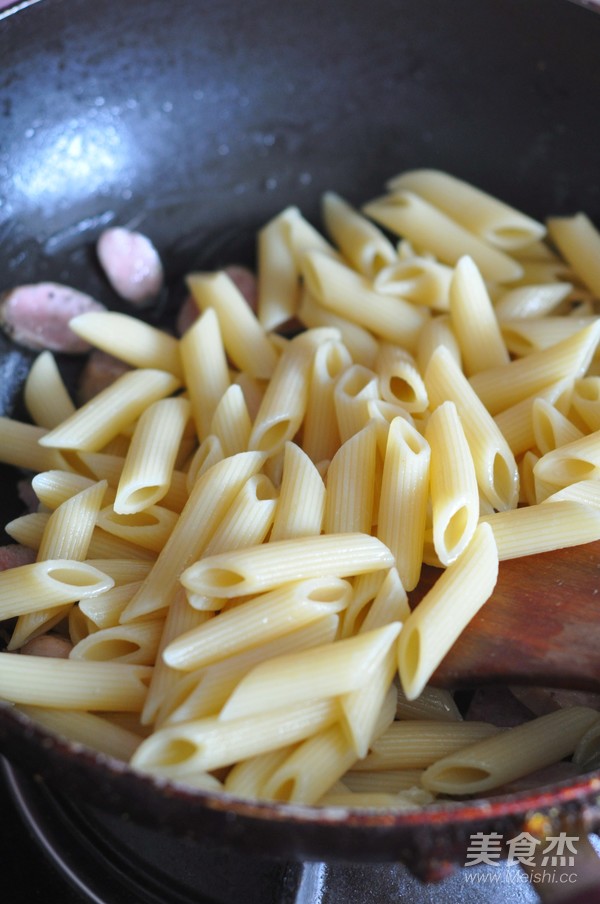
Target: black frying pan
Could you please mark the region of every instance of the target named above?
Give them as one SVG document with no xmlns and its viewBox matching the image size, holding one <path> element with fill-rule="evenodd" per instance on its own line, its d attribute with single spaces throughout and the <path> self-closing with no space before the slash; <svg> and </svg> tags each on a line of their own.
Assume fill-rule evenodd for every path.
<svg viewBox="0 0 600 904">
<path fill-rule="evenodd" d="M 464 178 L 539 217 L 583 210 L 600 223 L 600 16 L 564 0 L 299 0 L 295 2 L 220 0 L 39 0 L 0 14 L 0 287 L 51 278 L 86 290 L 112 307 L 119 306 L 93 261 L 93 242 L 106 224 L 134 224 L 152 237 L 166 262 L 170 292 L 148 318 L 165 319 L 176 299 L 181 276 L 191 269 L 253 260 L 255 228 L 291 202 L 317 222 L 320 192 L 331 188 L 355 203 L 380 193 L 385 178 L 410 167 L 436 166 Z M 600 826 L 600 778 L 592 775 L 538 792 L 464 804 L 439 804 L 424 812 L 405 815 L 334 812 L 239 802 L 156 782 L 51 738 L 8 710 L 0 710 L 1 748 L 21 766 L 104 806 L 176 831 L 279 856 L 403 861 L 422 877 L 436 878 L 464 859 L 471 832 L 518 834 L 534 812 L 547 813 L 553 833 Z M 2 410 L 13 410 L 28 360 L 9 346 L 3 349 Z M 14 474 L 3 474 L 2 523 L 14 514 Z"/>
</svg>

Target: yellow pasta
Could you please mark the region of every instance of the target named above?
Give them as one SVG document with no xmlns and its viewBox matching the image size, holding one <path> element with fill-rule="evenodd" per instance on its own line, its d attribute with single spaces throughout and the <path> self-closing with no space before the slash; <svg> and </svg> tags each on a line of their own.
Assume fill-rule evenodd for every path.
<svg viewBox="0 0 600 904">
<path fill-rule="evenodd" d="M 596 297 L 600 297 L 600 234 L 587 215 L 582 212 L 570 217 L 550 217 L 547 222 L 549 236 L 560 252 L 575 272 Z"/>
<path fill-rule="evenodd" d="M 326 533 L 361 532 L 370 533 L 373 519 L 376 455 L 376 428 L 373 422 L 369 424 L 341 445 L 331 461 L 327 473 L 327 488 L 324 511 L 324 529 Z"/>
<path fill-rule="evenodd" d="M 308 395 L 302 435 L 302 448 L 315 464 L 332 458 L 340 443 L 340 435 L 335 412 L 334 389 L 337 378 L 351 365 L 352 359 L 348 350 L 342 342 L 333 339 L 320 345 L 315 353 L 309 378 Z"/>
<path fill-rule="evenodd" d="M 398 417 L 390 425 L 384 462 L 377 528 L 377 536 L 390 548 L 404 588 L 408 591 L 414 589 L 419 579 L 423 555 L 423 549 L 430 470 L 430 448 L 425 439 L 404 418 Z"/>
<path fill-rule="evenodd" d="M 87 563 L 63 559 L 52 559 L 19 566 L 0 572 L 0 618 L 4 619 L 25 613 L 73 602 L 85 597 L 103 592 L 113 586 L 113 581 L 97 569 Z"/>
<path fill-rule="evenodd" d="M 368 330 L 349 319 L 334 312 L 322 306 L 304 287 L 297 317 L 306 328 L 314 328 L 331 327 L 337 330 L 354 363 L 361 364 L 366 367 L 372 367 L 378 351 L 378 339 Z"/>
<path fill-rule="evenodd" d="M 180 350 L 185 382 L 199 439 L 204 440 L 209 433 L 212 418 L 223 395 L 230 384 L 230 378 L 219 321 L 215 310 L 209 307 L 185 333 L 180 341 Z"/>
<path fill-rule="evenodd" d="M 171 398 L 160 400 L 149 406 L 139 418 L 125 459 L 113 505 L 115 512 L 125 515 L 141 512 L 161 501 L 169 489 L 179 446 L 190 414 L 190 402 L 183 398 Z"/>
<path fill-rule="evenodd" d="M 403 690 L 409 700 L 418 697 L 431 676 L 464 628 L 489 598 L 496 583 L 498 571 L 498 552 L 491 526 L 481 523 L 476 530 L 470 543 L 458 559 L 447 568 L 406 620 L 399 638 L 398 651 L 398 667 Z"/>
<path fill-rule="evenodd" d="M 565 548 L 595 541 L 600 538 L 600 512 L 586 503 L 570 499 L 554 500 L 546 499 L 543 503 L 520 508 L 507 512 L 498 512 L 480 517 L 480 523 L 486 522 L 492 529 L 500 560 L 535 554 L 561 548 Z M 534 466 L 534 477 L 539 463 Z"/>
<path fill-rule="evenodd" d="M 307 454 L 295 444 L 287 442 L 284 448 L 283 472 L 278 500 L 275 509 L 273 525 L 270 535 L 270 541 L 313 535 L 321 533 L 325 508 L 325 488 L 322 478 Z"/>
<path fill-rule="evenodd" d="M 225 271 L 215 273 L 195 273 L 187 276 L 187 284 L 200 310 L 205 311 L 210 308 L 216 312 L 225 350 L 229 358 L 239 370 L 245 371 L 258 378 L 270 378 L 277 363 L 278 355 L 268 336 L 237 287 Z"/>
<path fill-rule="evenodd" d="M 53 354 L 49 351 L 44 351 L 35 358 L 26 380 L 24 390 L 24 403 L 34 423 L 49 430 L 54 427 L 74 412 L 75 407 L 64 384 Z"/>
<path fill-rule="evenodd" d="M 141 369 L 125 373 L 59 425 L 38 440 L 42 446 L 89 451 L 99 451 L 106 443 L 134 421 L 152 402 L 171 394 L 181 385 L 173 375 L 161 370 Z"/>
<path fill-rule="evenodd" d="M 465 256 L 460 258 L 454 269 L 449 291 L 451 323 L 460 348 L 464 371 L 468 376 L 495 366 L 503 366 L 509 362 L 509 356 L 487 289 L 479 271 L 471 257 Z"/>
<path fill-rule="evenodd" d="M 449 307 L 449 292 L 452 275 L 452 268 L 426 257 L 413 255 L 403 260 L 399 260 L 380 270 L 372 281 L 376 291 L 386 294 L 395 295 L 438 311 L 447 311 Z"/>
<path fill-rule="evenodd" d="M 135 317 L 121 313 L 109 311 L 85 313 L 72 318 L 69 323 L 70 329 L 83 339 L 95 346 L 137 368 L 157 369 L 169 372 L 181 380 L 182 374 L 178 341 L 166 333 Z"/>
<path fill-rule="evenodd" d="M 389 343 L 381 342 L 377 359 L 374 366 L 378 375 L 380 395 L 383 400 L 400 405 L 407 411 L 411 413 L 422 413 L 428 408 L 428 400 L 426 388 L 422 378 L 411 355 L 403 350 Z"/>
<path fill-rule="evenodd" d="M 386 265 L 395 262 L 397 255 L 392 244 L 377 227 L 363 216 L 346 201 L 334 192 L 326 192 L 322 199 L 323 218 L 327 230 L 345 257 L 355 269 L 368 277 L 373 277 Z"/>
</svg>

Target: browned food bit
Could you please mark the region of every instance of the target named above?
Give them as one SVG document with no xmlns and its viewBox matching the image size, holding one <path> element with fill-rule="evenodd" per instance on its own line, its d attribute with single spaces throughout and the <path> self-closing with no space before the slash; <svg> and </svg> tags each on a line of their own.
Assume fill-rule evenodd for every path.
<svg viewBox="0 0 600 904">
<path fill-rule="evenodd" d="M 26 643 L 24 645 L 19 652 L 22 654 L 46 657 L 67 659 L 74 645 L 66 637 L 56 634 L 49 634 L 41 635 L 33 638 Z"/>
<path fill-rule="evenodd" d="M 79 354 L 87 352 L 90 348 L 89 344 L 78 337 L 69 327 L 69 321 L 77 315 L 91 311 L 104 311 L 106 307 L 88 295 L 68 286 L 51 282 L 42 282 L 33 284 L 26 284 L 12 289 L 5 293 L 0 300 L 0 323 L 7 335 L 20 344 L 33 349 L 49 349 L 56 352 Z"/>
<path fill-rule="evenodd" d="M 36 552 L 29 548 L 15 543 L 2 546 L 0 546 L 0 571 L 6 570 L 23 565 L 33 563 L 36 558 Z"/>
<path fill-rule="evenodd" d="M 134 304 L 141 304 L 157 296 L 163 285 L 163 268 L 158 252 L 148 237 L 140 233 L 121 227 L 113 227 L 102 231 L 97 243 L 97 255 L 107 277 L 115 291 L 124 299 Z"/>
<path fill-rule="evenodd" d="M 81 375 L 78 386 L 78 400 L 81 406 L 110 385 L 122 374 L 131 369 L 129 365 L 117 358 L 99 349 L 94 349 L 89 356 Z"/>
</svg>

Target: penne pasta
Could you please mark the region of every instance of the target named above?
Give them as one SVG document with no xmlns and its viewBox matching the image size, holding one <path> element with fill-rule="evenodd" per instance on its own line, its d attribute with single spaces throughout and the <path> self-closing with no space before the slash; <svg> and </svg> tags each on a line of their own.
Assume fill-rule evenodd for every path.
<svg viewBox="0 0 600 904">
<path fill-rule="evenodd" d="M 376 427 L 372 422 L 342 444 L 331 460 L 327 473 L 327 489 L 324 501 L 324 529 L 327 534 L 360 532 L 370 533 L 373 520 L 376 455 Z"/>
<path fill-rule="evenodd" d="M 182 370 L 179 352 L 179 343 L 175 338 L 143 321 L 138 318 L 122 313 L 111 311 L 95 311 L 78 315 L 69 321 L 69 328 L 85 341 L 136 368 L 166 371 L 178 379 L 182 379 Z"/>
<path fill-rule="evenodd" d="M 509 354 L 487 290 L 478 268 L 470 256 L 462 256 L 455 266 L 449 290 L 449 308 L 453 330 L 459 345 L 465 374 L 469 376 L 492 367 L 500 367 L 509 363 Z"/>
<path fill-rule="evenodd" d="M 325 508 L 325 487 L 320 474 L 306 453 L 295 444 L 287 442 L 284 448 L 283 471 L 279 495 L 274 511 L 274 518 L 270 536 L 271 541 L 321 534 Z"/>
<path fill-rule="evenodd" d="M 43 351 L 36 358 L 31 367 L 24 386 L 24 403 L 34 423 L 49 430 L 56 426 L 69 416 L 74 413 L 75 407 L 64 384 L 54 356 L 50 351 Z"/>
<path fill-rule="evenodd" d="M 579 213 L 573 216 L 548 218 L 547 224 L 549 237 L 577 275 L 596 297 L 600 297 L 600 234 L 587 215 L 583 213 Z"/>
<path fill-rule="evenodd" d="M 396 251 L 391 243 L 378 228 L 336 193 L 329 191 L 322 196 L 322 208 L 325 227 L 344 256 L 356 270 L 371 279 L 385 266 L 393 263 L 397 258 Z"/>
<path fill-rule="evenodd" d="M 180 351 L 185 383 L 199 440 L 202 442 L 209 434 L 212 418 L 223 395 L 230 385 L 229 371 L 218 318 L 214 308 L 208 308 L 185 333 L 180 341 Z"/>
</svg>

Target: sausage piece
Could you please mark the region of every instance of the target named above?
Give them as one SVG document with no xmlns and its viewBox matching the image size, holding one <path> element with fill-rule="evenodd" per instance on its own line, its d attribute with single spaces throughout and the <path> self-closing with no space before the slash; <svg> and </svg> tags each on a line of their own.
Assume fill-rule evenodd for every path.
<svg viewBox="0 0 600 904">
<path fill-rule="evenodd" d="M 56 352 L 79 354 L 87 352 L 91 346 L 69 329 L 69 321 L 77 315 L 91 311 L 104 311 L 106 307 L 84 293 L 70 287 L 51 282 L 22 285 L 6 292 L 0 300 L 0 323 L 8 336 L 21 345 L 34 349 L 49 349 Z"/>
<path fill-rule="evenodd" d="M 100 262 L 109 281 L 116 292 L 124 299 L 134 304 L 141 304 L 157 296 L 163 286 L 163 270 L 159 255 L 149 238 L 140 233 L 120 227 L 113 227 L 103 231 L 98 239 L 96 251 Z"/>
</svg>

